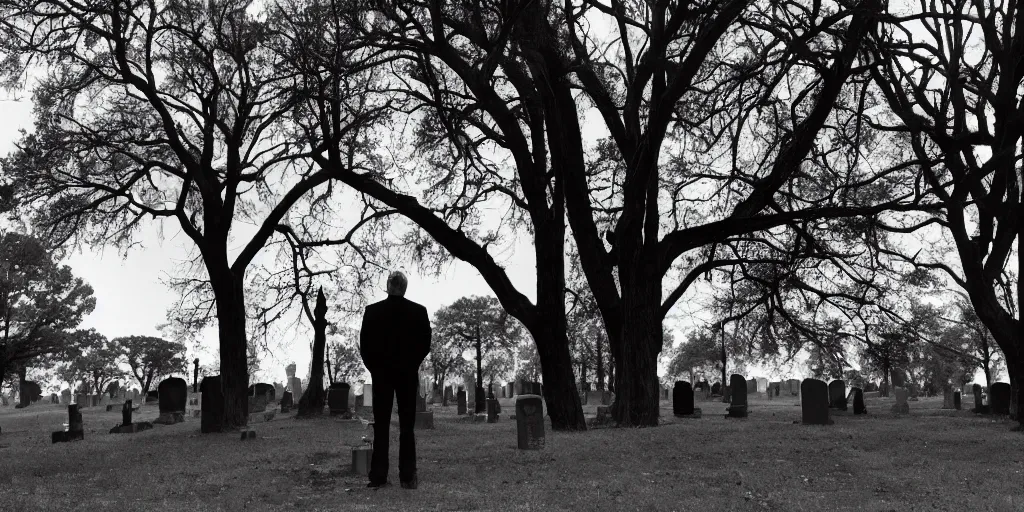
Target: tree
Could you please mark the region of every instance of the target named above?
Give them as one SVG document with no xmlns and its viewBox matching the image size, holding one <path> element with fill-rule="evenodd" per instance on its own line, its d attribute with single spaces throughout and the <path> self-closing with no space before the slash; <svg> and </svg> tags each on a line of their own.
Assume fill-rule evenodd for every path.
<svg viewBox="0 0 1024 512">
<path fill-rule="evenodd" d="M 310 319 L 313 324 L 315 330 L 308 385 L 299 401 L 298 416 L 307 417 L 322 414 L 327 398 L 323 386 L 325 363 L 326 335 L 328 324 L 326 317 L 327 307 L 326 298 L 321 287 L 318 291 L 315 307 Z M 308 301 L 304 301 L 304 306 L 308 314 Z"/>
<path fill-rule="evenodd" d="M 463 351 L 470 350 L 475 352 L 476 368 L 476 412 L 483 412 L 486 404 L 482 398 L 485 394 L 484 379 L 486 374 L 492 380 L 497 375 L 509 373 L 512 368 L 513 352 L 516 344 L 522 335 L 520 324 L 503 309 L 499 301 L 493 297 L 472 296 L 460 298 L 450 305 L 441 308 L 435 312 L 435 325 L 437 336 L 448 337 L 460 339 Z M 485 360 L 488 371 L 485 375 Z"/>
<path fill-rule="evenodd" d="M 913 216 L 876 224 L 879 229 L 915 236 L 938 231 L 945 241 L 952 240 L 955 251 L 949 260 L 943 245 L 914 249 L 895 247 L 887 253 L 894 261 L 912 268 L 939 271 L 966 293 L 976 313 L 1005 356 L 1011 384 L 1011 415 L 1024 429 L 1024 344 L 1017 310 L 1024 296 L 1024 286 L 1008 270 L 1020 265 L 1022 232 L 1019 213 L 1024 191 L 1020 185 L 1021 138 L 1024 128 L 1017 120 L 1024 110 L 1020 56 L 1024 51 L 1024 39 L 1019 35 L 1021 10 L 1015 3 L 990 0 L 967 2 L 942 0 L 918 5 L 905 14 L 890 16 L 874 53 L 880 65 L 871 69 L 873 80 L 890 108 L 877 114 L 871 121 L 882 130 L 890 131 L 895 142 L 909 149 L 919 171 L 919 184 L 942 206 L 938 214 Z"/>
<path fill-rule="evenodd" d="M 769 9 L 750 1 L 608 5 L 592 2 L 527 2 L 497 6 L 483 0 L 451 4 L 431 2 L 375 2 L 370 16 L 360 11 L 349 23 L 365 32 L 364 44 L 380 50 L 379 60 L 405 73 L 396 80 L 418 122 L 418 144 L 438 199 L 443 197 L 442 218 L 414 198 L 356 173 L 341 173 L 341 181 L 396 210 L 417 224 L 454 256 L 476 266 L 506 309 L 531 331 L 541 356 L 549 406 L 563 402 L 573 409 L 551 413 L 555 428 L 562 428 L 562 414 L 576 414 L 575 389 L 563 374 L 569 363 L 567 341 L 546 329 L 565 330 L 560 294 L 565 275 L 563 214 L 567 214 L 586 277 L 605 321 L 619 383 L 613 414 L 621 425 L 657 425 L 658 411 L 656 364 L 663 317 L 700 274 L 739 262 L 713 249 L 748 234 L 812 220 L 875 214 L 901 205 L 878 194 L 878 182 L 891 170 L 868 170 L 855 164 L 868 145 L 861 145 L 845 159 L 831 158 L 854 145 L 860 101 L 848 77 L 863 73 L 860 44 L 873 30 L 880 6 L 871 0 L 836 10 L 787 2 Z M 501 196 L 533 235 L 538 271 L 538 312 L 519 295 L 483 245 L 448 226 L 444 218 L 471 219 L 480 201 Z M 585 144 L 580 114 L 593 106 L 610 135 L 591 149 Z M 681 273 L 680 285 L 662 301 L 662 286 L 670 271 Z M 858 176 L 848 180 L 803 178 L 816 175 Z M 513 164 L 510 170 L 489 155 L 493 150 Z M 329 157 L 312 157 L 324 169 L 334 165 Z M 704 198 L 708 190 L 726 191 L 709 203 Z M 684 254 L 706 248 L 708 259 Z M 671 214 L 663 216 L 663 200 L 671 202 Z M 591 30 L 598 21 L 609 30 Z M 757 153 L 740 155 L 739 146 Z"/>
<path fill-rule="evenodd" d="M 47 249 L 41 241 L 29 235 L 0 232 L 0 383 L 10 373 L 19 371 L 38 358 L 67 350 L 80 341 L 71 330 L 78 326 L 84 316 L 93 311 L 95 304 L 92 287 L 73 275 L 69 267 L 56 264 L 53 253 Z"/>
<path fill-rule="evenodd" d="M 693 384 L 697 375 L 705 376 L 714 374 L 715 370 L 720 362 L 721 349 L 719 336 L 710 328 L 700 328 L 690 333 L 685 341 L 672 351 L 666 370 L 666 377 L 674 381 L 685 376 Z"/>
<path fill-rule="evenodd" d="M 145 219 L 171 222 L 195 244 L 202 269 L 182 294 L 197 297 L 201 319 L 217 318 L 225 429 L 245 426 L 248 406 L 246 271 L 299 199 L 331 181 L 331 171 L 313 171 L 294 160 L 310 148 L 296 142 L 291 116 L 302 99 L 289 92 L 293 78 L 278 51 L 289 41 L 276 24 L 281 19 L 274 7 L 233 0 L 164 0 L 148 3 L 84 4 L 62 0 L 3 0 L 0 4 L 3 62 L 3 78 L 16 82 L 31 62 L 34 77 L 35 131 L 20 142 L 18 151 L 4 162 L 16 183 L 17 203 L 36 212 L 36 222 L 56 243 L 131 246 Z M 349 137 L 332 148 L 348 166 L 360 167 L 364 146 L 344 146 L 375 120 L 379 108 L 359 99 L 366 89 L 346 88 L 345 112 L 335 112 L 333 128 Z M 333 70 L 345 81 L 353 75 L 335 66 Z M 256 226 L 242 234 L 236 221 Z"/>
<path fill-rule="evenodd" d="M 112 348 L 117 351 L 119 355 L 125 359 L 134 377 L 138 382 L 144 396 L 149 392 L 156 379 L 182 372 L 187 373 L 188 363 L 185 358 L 186 349 L 185 345 L 179 342 L 166 340 L 158 337 L 142 336 L 117 337 L 111 341 Z"/>
<path fill-rule="evenodd" d="M 65 381 L 71 384 L 78 382 L 82 382 L 79 392 L 85 393 L 89 390 L 96 394 L 102 393 L 106 388 L 107 384 L 123 376 L 124 372 L 119 368 L 118 361 L 122 354 L 117 344 L 110 341 L 94 329 L 76 331 L 73 335 L 75 343 L 64 348 L 56 357 L 58 364 L 57 374 Z"/>
<path fill-rule="evenodd" d="M 463 337 L 451 330 L 442 330 L 438 328 L 436 321 L 432 331 L 431 349 L 428 358 L 428 367 L 432 374 L 434 393 L 443 393 L 443 388 L 448 380 L 449 376 L 460 375 L 468 370 L 469 362 L 464 358 L 465 346 L 465 341 Z"/>
</svg>

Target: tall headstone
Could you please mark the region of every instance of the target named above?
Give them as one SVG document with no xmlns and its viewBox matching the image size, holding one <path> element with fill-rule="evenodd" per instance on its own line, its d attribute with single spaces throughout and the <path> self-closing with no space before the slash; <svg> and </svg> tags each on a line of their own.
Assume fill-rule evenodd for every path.
<svg viewBox="0 0 1024 512">
<path fill-rule="evenodd" d="M 81 413 L 78 404 L 68 404 L 68 430 L 56 431 L 52 433 L 51 438 L 52 443 L 65 442 L 84 440 L 84 427 Z"/>
<path fill-rule="evenodd" d="M 989 392 L 989 401 L 991 414 L 1010 415 L 1011 389 L 1010 384 L 1003 382 L 998 382 L 991 385 Z"/>
<path fill-rule="evenodd" d="M 543 412 L 543 402 L 541 397 L 537 395 L 520 395 L 515 401 L 518 448 L 524 450 L 542 449 L 544 447 L 545 431 Z"/>
<path fill-rule="evenodd" d="M 342 382 L 331 383 L 328 393 L 328 405 L 331 417 L 340 415 L 346 418 L 350 417 L 349 406 L 349 400 L 350 384 Z"/>
<path fill-rule="evenodd" d="M 71 403 L 71 393 L 70 389 L 66 388 L 61 391 L 61 396 L 60 401 L 61 405 L 67 405 Z"/>
<path fill-rule="evenodd" d="M 500 406 L 496 398 L 487 398 L 486 401 L 486 419 L 487 423 L 496 423 L 498 420 L 500 410 Z"/>
<path fill-rule="evenodd" d="M 282 384 L 278 382 L 274 382 L 275 394 L 274 396 L 279 398 L 282 397 L 285 390 L 285 386 Z"/>
<path fill-rule="evenodd" d="M 909 414 L 910 410 L 908 400 L 909 396 L 909 392 L 906 388 L 896 387 L 894 391 L 896 402 L 892 408 L 892 412 L 895 414 Z"/>
<path fill-rule="evenodd" d="M 200 385 L 200 391 L 203 397 L 201 404 L 202 409 L 201 416 L 201 433 L 212 433 L 221 432 L 223 428 L 224 399 L 220 375 L 214 376 L 205 376 Z"/>
<path fill-rule="evenodd" d="M 171 377 L 161 382 L 158 386 L 159 407 L 160 415 L 153 423 L 168 424 L 178 423 L 183 421 L 187 403 L 188 386 L 185 380 L 177 377 Z"/>
<path fill-rule="evenodd" d="M 753 378 L 745 381 L 746 387 L 746 391 L 748 394 L 757 393 L 757 380 Z"/>
<path fill-rule="evenodd" d="M 801 384 L 801 401 L 802 423 L 810 425 L 828 425 L 833 423 L 830 417 L 829 396 L 830 388 L 825 382 L 817 379 L 804 379 Z"/>
<path fill-rule="evenodd" d="M 289 378 L 289 390 L 292 392 L 293 400 L 297 397 L 302 397 L 302 390 L 301 379 L 293 376 Z"/>
<path fill-rule="evenodd" d="M 694 400 L 693 391 L 690 383 L 686 381 L 676 381 L 673 390 L 673 412 L 675 416 L 689 416 L 694 414 Z"/>
<path fill-rule="evenodd" d="M 828 407 L 844 411 L 848 409 L 845 381 L 838 379 L 828 384 Z"/>
<path fill-rule="evenodd" d="M 972 391 L 974 396 L 975 406 L 973 412 L 978 413 L 984 413 L 986 412 L 983 401 L 982 387 L 978 384 L 974 384 L 972 387 Z"/>
<path fill-rule="evenodd" d="M 445 386 L 444 391 L 443 402 L 446 407 L 449 402 L 454 400 L 454 389 L 450 386 Z"/>
<path fill-rule="evenodd" d="M 867 412 L 864 401 L 863 390 L 858 387 L 854 387 L 852 390 L 854 398 L 853 399 L 853 411 L 855 415 L 862 414 L 866 414 Z"/>
<path fill-rule="evenodd" d="M 198 393 L 198 383 L 199 363 L 199 359 L 195 358 L 193 362 L 194 366 L 193 377 L 193 393 Z"/>
<path fill-rule="evenodd" d="M 288 413 L 294 405 L 293 396 L 290 391 L 285 391 L 279 403 L 281 414 Z"/>
<path fill-rule="evenodd" d="M 459 390 L 457 394 L 457 415 L 463 415 L 467 414 L 467 394 L 465 390 Z"/>
<path fill-rule="evenodd" d="M 952 385 L 946 384 L 943 388 L 943 404 L 941 408 L 942 409 L 952 410 L 955 409 L 954 396 Z"/>
<path fill-rule="evenodd" d="M 757 389 L 757 393 L 768 393 L 768 380 L 765 378 L 755 378 Z"/>
<path fill-rule="evenodd" d="M 953 398 L 954 406 L 955 410 L 961 410 L 962 408 L 962 403 L 961 392 L 959 391 L 955 391 L 954 394 Z"/>
<path fill-rule="evenodd" d="M 747 393 L 748 389 L 747 382 L 742 375 L 736 374 L 732 374 L 730 378 L 731 404 L 727 410 L 728 412 L 727 417 L 736 418 L 746 418 L 748 414 L 747 407 Z"/>
</svg>

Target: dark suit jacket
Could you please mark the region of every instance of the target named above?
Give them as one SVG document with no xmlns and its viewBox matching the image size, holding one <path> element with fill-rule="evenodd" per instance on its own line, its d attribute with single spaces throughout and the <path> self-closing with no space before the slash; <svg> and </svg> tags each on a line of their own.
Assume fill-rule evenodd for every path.
<svg viewBox="0 0 1024 512">
<path fill-rule="evenodd" d="M 365 310 L 360 335 L 360 351 L 364 364 L 371 373 L 417 371 L 420 365 L 430 351 L 431 337 L 431 329 L 426 308 L 403 297 L 389 295 L 387 299 L 370 305 Z"/>
</svg>

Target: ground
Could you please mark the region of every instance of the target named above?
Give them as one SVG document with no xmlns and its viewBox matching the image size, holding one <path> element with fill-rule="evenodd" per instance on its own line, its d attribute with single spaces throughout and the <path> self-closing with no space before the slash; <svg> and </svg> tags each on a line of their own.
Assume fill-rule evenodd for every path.
<svg viewBox="0 0 1024 512">
<path fill-rule="evenodd" d="M 1024 434 L 1010 432 L 1011 423 L 960 411 L 941 411 L 941 397 L 911 402 L 912 415 L 899 418 L 888 413 L 893 399 L 867 398 L 868 416 L 836 415 L 834 426 L 800 426 L 796 396 L 768 400 L 752 395 L 749 419 L 724 419 L 725 403 L 698 401 L 703 419 L 675 419 L 669 402 L 662 402 L 662 426 L 642 429 L 594 429 L 580 433 L 554 433 L 548 426 L 544 451 L 518 451 L 511 402 L 506 400 L 499 424 L 471 423 L 455 415 L 454 407 L 434 406 L 436 430 L 417 431 L 420 489 L 407 491 L 397 485 L 397 422 L 392 432 L 391 475 L 396 485 L 379 490 L 365 489 L 366 478 L 351 473 L 351 448 L 369 433 L 360 421 L 329 418 L 296 421 L 293 413 L 252 425 L 258 439 L 240 442 L 238 434 L 199 434 L 199 419 L 135 434 L 107 434 L 121 420 L 120 410 L 105 412 L 101 406 L 83 409 L 85 441 L 51 445 L 49 432 L 62 429 L 67 407 L 37 404 L 25 409 L 0 408 L 0 511 L 119 510 L 397 510 L 770 510 L 791 511 L 862 510 L 1024 510 Z M 134 418 L 141 421 L 155 419 L 158 408 L 148 404 Z"/>
</svg>

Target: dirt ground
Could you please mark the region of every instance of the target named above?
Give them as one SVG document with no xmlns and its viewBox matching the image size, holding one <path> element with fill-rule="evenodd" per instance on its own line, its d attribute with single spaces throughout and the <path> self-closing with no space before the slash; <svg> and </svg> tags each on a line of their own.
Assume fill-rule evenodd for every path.
<svg viewBox="0 0 1024 512">
<path fill-rule="evenodd" d="M 801 415 L 796 396 L 767 400 L 752 394 L 749 419 L 724 419 L 725 403 L 697 401 L 704 413 L 701 419 L 674 419 L 669 402 L 662 402 L 662 426 L 642 429 L 599 428 L 580 433 L 547 432 L 544 451 L 518 451 L 511 402 L 505 400 L 499 424 L 471 423 L 455 415 L 454 407 L 433 406 L 436 429 L 417 431 L 419 490 L 402 490 L 397 484 L 397 420 L 392 429 L 391 478 L 396 484 L 378 491 L 365 488 L 366 477 L 351 473 L 351 450 L 368 432 L 359 420 L 320 419 L 296 420 L 293 412 L 252 426 L 259 438 L 242 442 L 236 434 L 199 434 L 199 419 L 134 434 L 107 434 L 121 419 L 119 410 L 105 412 L 103 407 L 84 408 L 85 441 L 51 445 L 49 432 L 62 429 L 67 407 L 37 404 L 23 410 L 0 407 L 0 511 L 128 510 L 447 510 L 692 510 L 869 511 L 950 510 L 1024 511 L 1024 434 L 1010 432 L 1010 422 L 961 411 L 941 411 L 941 397 L 911 402 L 911 416 L 891 416 L 892 399 L 867 398 L 868 416 L 836 415 L 834 426 L 794 425 Z M 157 417 L 157 406 L 148 405 L 135 415 L 136 422 Z"/>
</svg>

